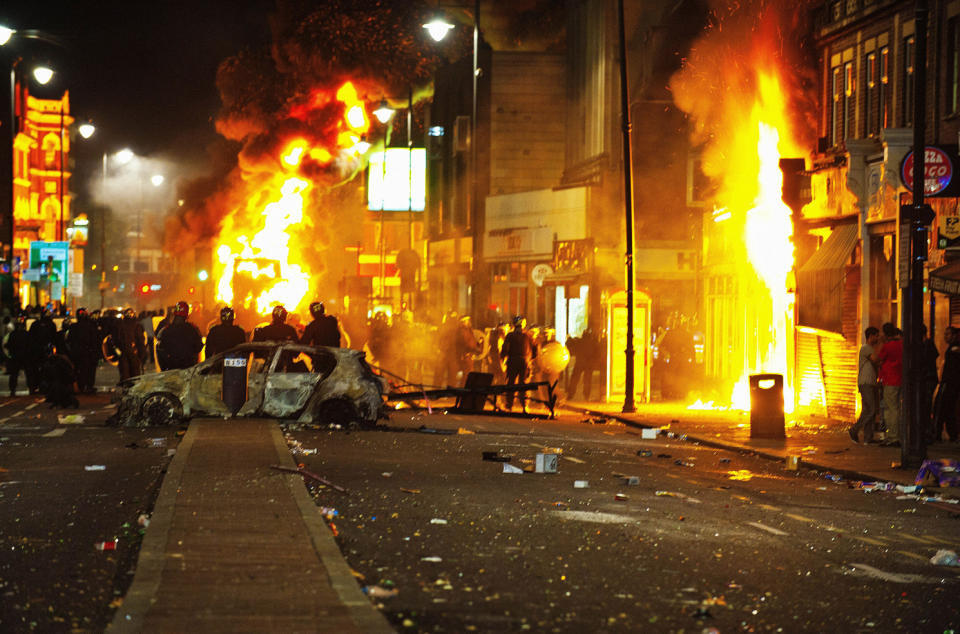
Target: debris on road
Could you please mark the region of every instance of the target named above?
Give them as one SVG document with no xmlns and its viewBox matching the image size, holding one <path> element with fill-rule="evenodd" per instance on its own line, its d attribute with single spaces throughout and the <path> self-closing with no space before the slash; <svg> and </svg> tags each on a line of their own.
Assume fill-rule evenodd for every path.
<svg viewBox="0 0 960 634">
<path fill-rule="evenodd" d="M 951 550 L 941 549 L 930 559 L 930 563 L 935 565 L 956 567 L 960 566 L 960 560 L 959 560 L 956 552 Z"/>
<path fill-rule="evenodd" d="M 641 457 L 649 457 L 653 455 L 653 451 L 645 449 L 642 449 L 637 451 L 637 455 Z"/>
<path fill-rule="evenodd" d="M 643 428 L 641 431 L 641 439 L 656 439 L 659 431 L 659 429 L 655 428 Z"/>
<path fill-rule="evenodd" d="M 630 486 L 636 486 L 640 484 L 640 480 L 638 476 L 624 476 L 624 484 Z"/>
<path fill-rule="evenodd" d="M 101 551 L 115 551 L 119 540 L 116 538 L 110 541 L 105 541 L 96 543 L 95 546 L 96 550 Z"/>
<path fill-rule="evenodd" d="M 523 469 L 514 466 L 507 463 L 503 463 L 503 473 L 514 474 L 522 474 L 524 473 Z"/>
<path fill-rule="evenodd" d="M 554 453 L 541 453 L 536 454 L 535 465 L 535 473 L 557 473 L 558 467 L 558 455 Z"/>
<path fill-rule="evenodd" d="M 378 599 L 391 598 L 397 596 L 399 590 L 386 588 L 379 586 L 367 586 L 363 588 L 363 592 L 369 597 L 373 599 Z"/>
<path fill-rule="evenodd" d="M 614 497 L 615 501 L 626 501 L 630 498 L 624 494 L 620 493 L 616 493 Z"/>
<path fill-rule="evenodd" d="M 482 454 L 482 461 L 501 462 L 510 462 L 511 456 L 500 455 L 498 451 L 483 451 Z"/>
<path fill-rule="evenodd" d="M 738 481 L 748 481 L 752 479 L 754 475 L 750 470 L 742 469 L 740 470 L 734 470 L 728 471 L 728 479 Z"/>
<path fill-rule="evenodd" d="M 589 482 L 586 480 L 575 480 L 574 483 L 574 488 L 589 488 Z"/>
<path fill-rule="evenodd" d="M 915 479 L 915 483 L 919 485 L 947 487 L 955 487 L 960 486 L 960 464 L 958 461 L 949 459 L 941 459 L 937 460 L 929 459 L 923 461 Z"/>
<path fill-rule="evenodd" d="M 58 424 L 82 424 L 85 420 L 85 416 L 80 414 L 70 414 L 66 415 L 58 415 Z"/>
<path fill-rule="evenodd" d="M 431 524 L 440 525 L 445 525 L 448 523 L 446 519 L 438 518 L 432 518 L 430 522 Z"/>
<path fill-rule="evenodd" d="M 798 471 L 801 463 L 801 456 L 797 455 L 790 455 L 785 458 L 786 469 L 793 471 Z"/>
<path fill-rule="evenodd" d="M 104 471 L 106 470 L 106 466 L 104 465 L 87 465 L 84 467 L 86 472 L 87 471 Z"/>
<path fill-rule="evenodd" d="M 399 491 L 412 494 L 417 494 L 421 493 L 421 490 L 417 489 L 403 488 L 402 486 Z"/>
<path fill-rule="evenodd" d="M 279 465 L 271 465 L 271 469 L 298 474 L 306 478 L 310 478 L 334 489 L 342 493 L 347 493 L 347 490 L 304 468 L 305 467 L 292 468 Z"/>
</svg>

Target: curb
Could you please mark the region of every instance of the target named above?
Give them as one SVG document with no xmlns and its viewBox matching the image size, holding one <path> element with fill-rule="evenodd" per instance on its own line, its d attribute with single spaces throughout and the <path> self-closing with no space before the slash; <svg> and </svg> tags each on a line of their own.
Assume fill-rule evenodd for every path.
<svg viewBox="0 0 960 634">
<path fill-rule="evenodd" d="M 704 438 L 686 433 L 675 437 L 678 439 L 696 443 L 704 446 L 727 451 L 746 452 L 768 460 L 783 463 L 785 458 L 777 454 L 743 445 Z M 800 463 L 800 467 L 809 470 L 827 472 L 838 475 L 849 481 L 886 481 L 869 473 L 848 469 L 831 467 L 815 461 L 808 460 L 804 457 Z M 630 427 L 641 429 L 660 429 L 660 425 L 647 425 L 621 415 L 602 411 L 568 405 L 561 405 L 563 409 L 575 412 L 614 419 Z M 954 493 L 940 491 L 941 495 L 945 497 L 958 497 Z"/>
</svg>

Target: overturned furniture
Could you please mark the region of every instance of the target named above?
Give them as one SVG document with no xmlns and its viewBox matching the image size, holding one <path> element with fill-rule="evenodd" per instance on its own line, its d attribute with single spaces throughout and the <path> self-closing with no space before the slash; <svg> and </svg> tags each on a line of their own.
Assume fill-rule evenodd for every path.
<svg viewBox="0 0 960 634">
<path fill-rule="evenodd" d="M 456 403 L 454 407 L 458 412 L 473 413 L 483 413 L 486 404 L 489 399 L 495 412 L 502 412 L 495 397 L 507 394 L 517 395 L 528 392 L 537 392 L 540 388 L 545 387 L 548 395 L 546 400 L 529 397 L 526 400 L 544 404 L 549 409 L 549 419 L 555 418 L 555 407 L 557 399 L 555 392 L 556 385 L 545 381 L 505 385 L 492 385 L 493 374 L 488 373 L 470 372 L 462 388 L 451 387 L 432 389 L 413 389 L 406 391 L 391 392 L 386 395 L 388 401 L 399 402 L 430 401 L 441 398 L 456 398 Z"/>
</svg>

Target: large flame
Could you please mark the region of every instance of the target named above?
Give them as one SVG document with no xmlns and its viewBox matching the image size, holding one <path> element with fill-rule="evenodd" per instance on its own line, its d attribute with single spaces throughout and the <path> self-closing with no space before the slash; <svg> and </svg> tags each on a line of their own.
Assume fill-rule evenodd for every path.
<svg viewBox="0 0 960 634">
<path fill-rule="evenodd" d="M 334 105 L 342 110 L 343 114 L 334 133 L 335 147 L 318 146 L 301 137 L 290 139 L 266 165 L 246 166 L 244 182 L 248 188 L 244 207 L 227 215 L 221 227 L 216 250 L 217 301 L 266 316 L 276 304 L 282 304 L 291 312 L 298 310 L 311 288 L 311 272 L 303 268 L 306 259 L 292 236 L 302 222 L 313 182 L 306 176 L 305 163 L 323 168 L 337 161 L 355 161 L 363 154 L 369 121 L 364 105 L 352 83 L 346 82 L 335 91 L 316 90 L 307 102 L 291 108 L 289 113 L 292 118 L 307 118 L 311 112 Z"/>
</svg>

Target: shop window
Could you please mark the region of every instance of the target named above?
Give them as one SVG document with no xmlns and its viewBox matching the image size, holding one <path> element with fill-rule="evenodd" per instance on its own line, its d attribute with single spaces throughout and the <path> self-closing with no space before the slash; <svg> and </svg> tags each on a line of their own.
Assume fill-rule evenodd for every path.
<svg viewBox="0 0 960 634">
<path fill-rule="evenodd" d="M 915 46 L 915 39 L 912 35 L 904 39 L 903 52 L 903 70 L 902 74 L 903 80 L 903 98 L 904 110 L 901 118 L 905 127 L 913 125 L 914 107 L 914 94 L 915 88 L 914 84 Z"/>
</svg>

